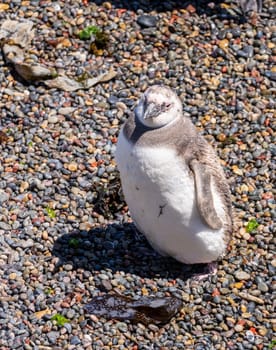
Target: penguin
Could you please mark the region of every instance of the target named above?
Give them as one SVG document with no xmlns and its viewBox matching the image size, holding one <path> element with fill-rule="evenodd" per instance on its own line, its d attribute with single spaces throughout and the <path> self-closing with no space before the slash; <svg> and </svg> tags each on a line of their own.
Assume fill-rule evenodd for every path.
<svg viewBox="0 0 276 350">
<path fill-rule="evenodd" d="M 131 216 L 138 230 L 143 233 L 153 248 L 162 255 L 170 256 L 179 261 L 186 264 L 208 264 L 210 273 L 215 273 L 215 262 L 225 255 L 231 235 L 233 225 L 230 192 L 220 161 L 213 148 L 197 131 L 190 118 L 183 115 L 181 102 L 176 93 L 166 86 L 155 85 L 148 88 L 144 93 L 130 116 L 120 130 L 116 150 L 115 158 L 120 175 L 123 193 Z"/>
</svg>

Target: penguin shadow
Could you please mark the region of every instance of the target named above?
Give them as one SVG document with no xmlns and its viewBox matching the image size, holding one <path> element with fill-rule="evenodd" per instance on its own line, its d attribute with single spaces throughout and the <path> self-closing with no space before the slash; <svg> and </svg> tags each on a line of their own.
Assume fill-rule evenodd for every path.
<svg viewBox="0 0 276 350">
<path fill-rule="evenodd" d="M 69 234 L 62 235 L 55 241 L 51 255 L 58 257 L 58 262 L 55 267 L 56 273 L 66 264 L 72 265 L 74 270 L 82 269 L 96 274 L 105 270 L 110 270 L 114 273 L 119 271 L 123 271 L 127 274 L 134 274 L 142 278 L 155 278 L 178 279 L 184 281 L 196 274 L 200 274 L 204 269 L 204 264 L 192 265 L 186 265 L 177 261 L 172 258 L 162 256 L 155 251 L 148 243 L 144 236 L 137 232 L 133 224 L 111 224 L 105 227 L 100 227 L 87 231 L 75 231 Z"/>
<path fill-rule="evenodd" d="M 158 12 L 172 11 L 176 9 L 186 9 L 192 6 L 195 10 L 198 15 L 205 15 L 209 17 L 213 17 L 221 19 L 231 19 L 238 22 L 243 23 L 246 21 L 246 18 L 238 6 L 238 11 L 234 14 L 229 12 L 225 7 L 220 5 L 226 1 L 222 0 L 189 0 L 185 1 L 177 0 L 168 2 L 164 1 L 156 0 L 148 1 L 150 0 L 111 0 L 110 2 L 115 8 L 120 9 L 125 9 L 130 11 L 137 12 L 140 8 L 147 13 L 154 11 Z M 100 6 L 106 1 L 104 0 L 93 0 L 93 2 Z M 238 4 L 240 2 L 237 0 Z"/>
</svg>

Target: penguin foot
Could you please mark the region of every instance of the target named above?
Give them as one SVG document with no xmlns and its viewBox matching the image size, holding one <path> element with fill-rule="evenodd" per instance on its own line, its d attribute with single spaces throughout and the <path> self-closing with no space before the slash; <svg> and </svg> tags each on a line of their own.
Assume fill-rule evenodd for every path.
<svg viewBox="0 0 276 350">
<path fill-rule="evenodd" d="M 199 272 L 195 272 L 192 277 L 194 281 L 201 281 L 206 279 L 210 276 L 215 275 L 217 272 L 217 262 L 210 262 L 212 263 L 202 264 L 197 264 L 198 267 L 200 267 L 200 271 Z"/>
</svg>

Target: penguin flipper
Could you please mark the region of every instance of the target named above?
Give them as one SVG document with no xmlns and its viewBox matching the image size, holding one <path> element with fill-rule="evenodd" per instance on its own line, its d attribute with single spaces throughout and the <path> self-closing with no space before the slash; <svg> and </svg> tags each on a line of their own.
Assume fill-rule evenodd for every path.
<svg viewBox="0 0 276 350">
<path fill-rule="evenodd" d="M 222 222 L 218 216 L 214 206 L 214 199 L 212 191 L 212 177 L 213 177 L 211 173 L 205 165 L 200 163 L 197 159 L 193 159 L 190 163 L 191 169 L 194 175 L 195 182 L 196 196 L 197 206 L 200 214 L 203 219 L 209 227 L 215 230 L 221 229 L 223 225 Z"/>
</svg>

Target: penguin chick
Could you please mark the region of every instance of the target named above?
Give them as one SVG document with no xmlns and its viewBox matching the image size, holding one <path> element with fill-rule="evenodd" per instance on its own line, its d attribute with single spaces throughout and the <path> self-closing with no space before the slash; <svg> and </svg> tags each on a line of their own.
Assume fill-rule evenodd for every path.
<svg viewBox="0 0 276 350">
<path fill-rule="evenodd" d="M 147 89 L 136 106 L 134 113 L 126 122 L 122 128 L 119 135 L 116 153 L 116 160 L 120 173 L 123 192 L 132 218 L 138 229 L 145 235 L 152 247 L 161 254 L 170 256 L 181 262 L 189 264 L 204 263 L 212 263 L 224 255 L 232 232 L 232 218 L 230 194 L 226 179 L 218 158 L 213 149 L 202 136 L 198 134 L 190 119 L 184 116 L 182 112 L 182 103 L 176 94 L 168 87 L 155 85 Z"/>
</svg>

